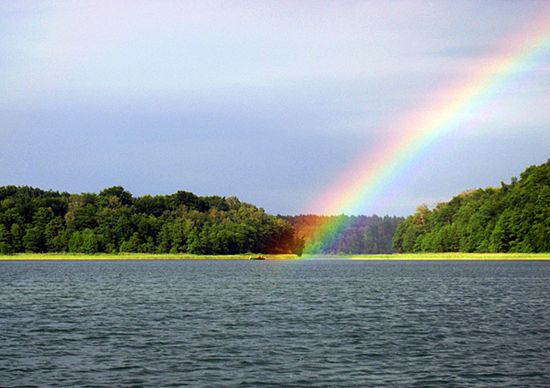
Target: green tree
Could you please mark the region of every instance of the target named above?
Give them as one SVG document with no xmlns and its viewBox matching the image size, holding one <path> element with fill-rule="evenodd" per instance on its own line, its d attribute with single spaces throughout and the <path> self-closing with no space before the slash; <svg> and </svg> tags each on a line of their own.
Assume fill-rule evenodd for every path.
<svg viewBox="0 0 550 388">
<path fill-rule="evenodd" d="M 11 245 L 14 252 L 22 252 L 24 247 L 23 245 L 23 241 L 24 231 L 19 224 L 13 224 L 10 229 L 11 239 Z"/>
<path fill-rule="evenodd" d="M 53 252 L 61 252 L 66 251 L 68 247 L 67 234 L 65 228 L 66 226 L 63 218 L 58 217 L 52 219 L 44 228 L 45 243 L 48 251 Z"/>
<path fill-rule="evenodd" d="M 28 229 L 23 237 L 23 245 L 26 252 L 42 252 L 46 251 L 45 246 L 45 240 L 43 230 L 39 226 L 35 226 Z"/>
<path fill-rule="evenodd" d="M 70 238 L 69 243 L 69 251 L 72 252 L 79 253 L 92 254 L 96 253 L 100 251 L 100 238 L 95 234 L 93 230 L 89 229 L 84 229 L 86 230 L 74 232 Z"/>
<path fill-rule="evenodd" d="M 10 233 L 3 224 L 0 224 L 0 254 L 9 254 L 13 252 L 13 248 L 11 245 L 11 235 Z"/>
<path fill-rule="evenodd" d="M 104 207 L 117 208 L 121 206 L 128 206 L 132 205 L 133 201 L 132 195 L 121 186 L 115 186 L 105 189 L 99 193 L 99 206 Z"/>
</svg>

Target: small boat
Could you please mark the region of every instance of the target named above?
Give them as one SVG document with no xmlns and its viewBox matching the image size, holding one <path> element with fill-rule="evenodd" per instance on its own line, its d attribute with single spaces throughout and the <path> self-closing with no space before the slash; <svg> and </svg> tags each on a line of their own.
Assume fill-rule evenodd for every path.
<svg viewBox="0 0 550 388">
<path fill-rule="evenodd" d="M 251 256 L 250 255 L 249 260 L 266 260 L 266 258 L 261 256 L 254 256 L 256 257 Z"/>
</svg>

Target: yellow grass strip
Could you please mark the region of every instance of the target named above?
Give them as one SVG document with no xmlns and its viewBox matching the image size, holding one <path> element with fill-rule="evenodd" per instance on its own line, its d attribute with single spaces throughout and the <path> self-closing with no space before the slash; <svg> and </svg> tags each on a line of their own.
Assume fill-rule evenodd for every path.
<svg viewBox="0 0 550 388">
<path fill-rule="evenodd" d="M 259 255 L 253 254 L 229 255 L 201 255 L 179 254 L 150 254 L 142 253 L 120 254 L 95 254 L 59 253 L 54 254 L 24 253 L 10 255 L 0 255 L 0 260 L 11 261 L 38 260 L 42 261 L 69 260 L 249 260 L 250 256 L 254 257 Z M 296 259 L 297 255 L 283 254 L 279 255 L 260 255 L 268 260 L 283 260 Z"/>
<path fill-rule="evenodd" d="M 413 254 L 393 254 L 361 255 L 329 255 L 323 254 L 298 256 L 290 254 L 283 254 L 275 255 L 269 254 L 261 256 L 268 260 L 279 260 L 318 259 L 367 260 L 391 260 L 395 261 L 404 260 L 415 261 L 444 260 L 478 261 L 515 260 L 550 260 L 550 253 L 527 254 L 523 253 L 417 253 Z M 97 254 L 57 253 L 20 253 L 12 255 L 0 255 L 0 261 L 49 260 L 53 261 L 58 260 L 247 260 L 251 257 L 255 257 L 259 254 L 219 255 L 166 254 L 129 253 L 113 254 Z"/>
<path fill-rule="evenodd" d="M 382 255 L 362 255 L 352 256 L 351 259 L 356 260 L 420 260 L 424 261 L 431 260 L 458 260 L 469 261 L 512 260 L 550 260 L 550 253 L 416 253 L 414 254 L 404 254 Z"/>
</svg>

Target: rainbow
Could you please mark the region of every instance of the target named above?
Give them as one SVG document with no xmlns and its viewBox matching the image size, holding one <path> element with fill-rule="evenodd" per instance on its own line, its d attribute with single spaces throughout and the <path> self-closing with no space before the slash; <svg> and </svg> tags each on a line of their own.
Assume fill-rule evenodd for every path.
<svg viewBox="0 0 550 388">
<path fill-rule="evenodd" d="M 361 210 L 375 203 L 396 180 L 412 167 L 415 162 L 438 140 L 450 133 L 479 111 L 496 93 L 504 88 L 519 75 L 531 70 L 550 49 L 550 15 L 543 11 L 543 17 L 531 23 L 527 29 L 504 41 L 502 47 L 491 58 L 481 61 L 468 76 L 437 94 L 436 102 L 425 105 L 400 118 L 388 130 L 389 136 L 378 144 L 375 151 L 359 158 L 323 193 L 312 204 L 306 213 L 319 213 L 331 215 L 346 214 L 358 214 Z M 342 217 L 332 217 L 332 219 L 319 227 L 311 236 L 304 236 L 317 242 L 316 247 L 324 246 L 330 243 L 346 225 L 346 219 Z"/>
</svg>

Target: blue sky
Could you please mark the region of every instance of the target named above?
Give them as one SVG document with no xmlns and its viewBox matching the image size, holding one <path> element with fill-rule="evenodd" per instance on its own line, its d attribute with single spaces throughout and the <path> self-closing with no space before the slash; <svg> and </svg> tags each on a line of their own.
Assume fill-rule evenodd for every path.
<svg viewBox="0 0 550 388">
<path fill-rule="evenodd" d="M 396 119 L 415 109 L 426 98 L 452 81 L 459 81 L 478 60 L 486 58 L 537 17 L 550 14 L 546 1 L 399 1 L 389 2 L 367 1 L 186 1 L 0 1 L 0 185 L 27 185 L 72 192 L 95 192 L 113 185 L 122 185 L 135 195 L 171 193 L 183 189 L 202 195 L 234 195 L 276 214 L 300 214 L 360 156 L 374 150 Z M 406 174 L 397 177 L 380 202 L 364 209 L 364 213 L 407 215 L 423 202 L 432 205 L 470 188 L 496 186 L 523 171 L 528 165 L 544 163 L 550 156 L 550 57 L 547 52 L 524 73 L 518 75 L 487 102 L 484 110 L 426 151 Z"/>
</svg>

